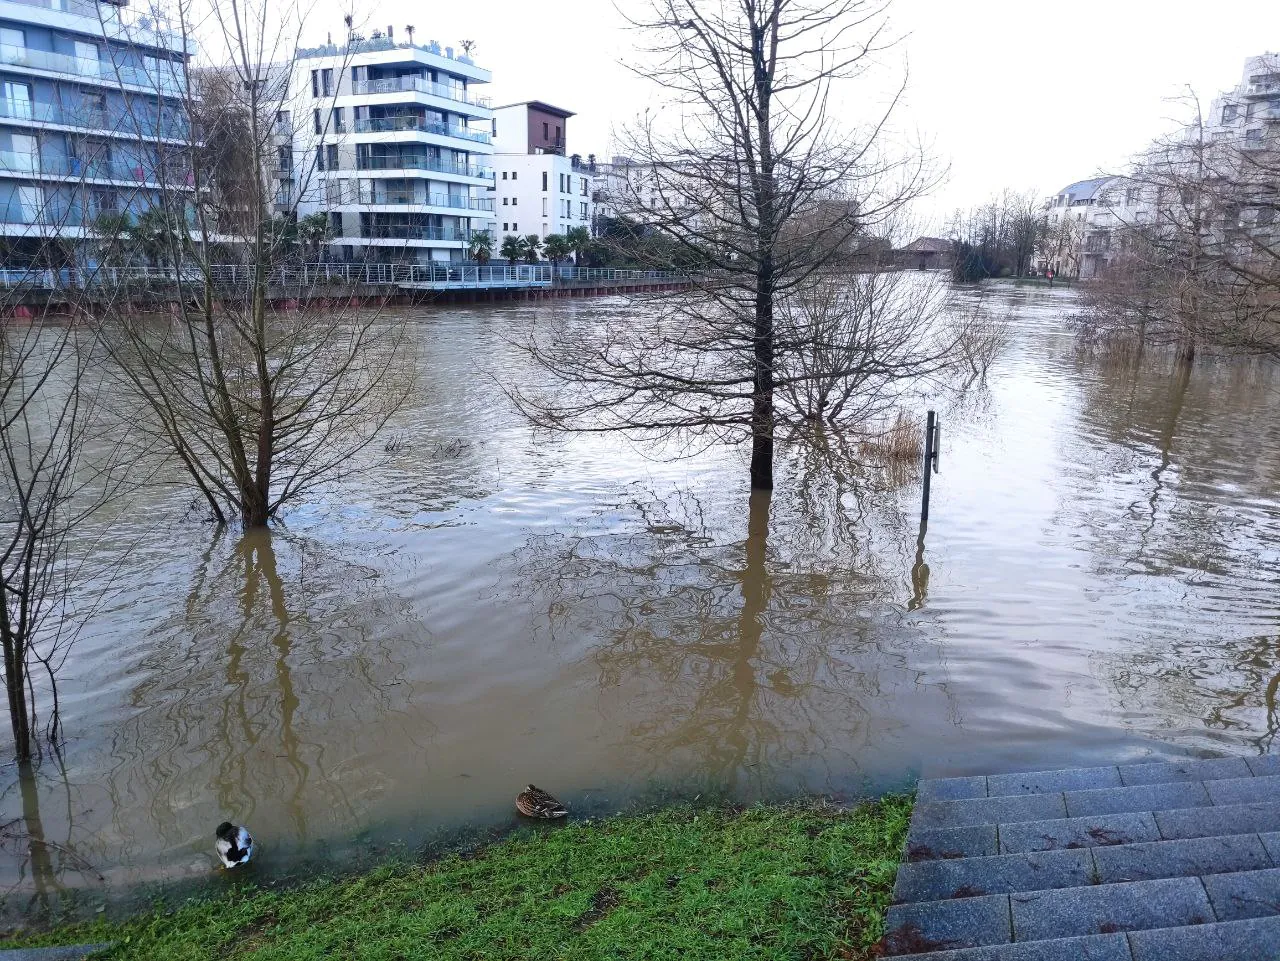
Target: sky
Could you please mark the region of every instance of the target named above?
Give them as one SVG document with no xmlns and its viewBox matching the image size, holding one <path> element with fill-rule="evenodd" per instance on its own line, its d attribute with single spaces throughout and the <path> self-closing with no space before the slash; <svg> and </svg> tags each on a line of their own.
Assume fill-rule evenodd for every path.
<svg viewBox="0 0 1280 961">
<path fill-rule="evenodd" d="M 1071 182 L 1118 169 L 1153 138 L 1170 129 L 1182 108 L 1173 100 L 1192 88 L 1206 101 L 1238 81 L 1246 56 L 1280 50 L 1280 0 L 1081 0 L 1049 3 L 1003 0 L 891 0 L 887 14 L 900 43 L 884 54 L 864 85 L 846 90 L 834 114 L 854 123 L 860 110 L 873 109 L 905 71 L 908 89 L 894 117 L 899 134 L 926 144 L 946 179 L 916 210 L 921 225 L 940 227 L 954 210 L 974 206 L 1004 188 L 1050 195 Z M 630 68 L 642 63 L 621 11 L 644 8 L 641 0 L 486 0 L 482 3 L 381 0 L 375 5 L 356 0 L 357 20 L 366 19 L 367 29 L 416 25 L 415 39 L 456 46 L 464 38 L 475 42 L 472 58 L 494 73 L 490 91 L 495 104 L 539 99 L 576 112 L 567 130 L 569 152 L 609 157 L 615 132 L 662 92 Z M 344 33 L 338 0 L 318 0 L 302 32 L 303 43 L 322 42 L 327 32 Z"/>
</svg>

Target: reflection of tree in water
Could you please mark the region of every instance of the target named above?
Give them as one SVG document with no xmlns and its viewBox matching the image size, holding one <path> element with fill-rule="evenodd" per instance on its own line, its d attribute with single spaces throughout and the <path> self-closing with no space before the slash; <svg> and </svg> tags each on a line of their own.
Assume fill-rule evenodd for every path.
<svg viewBox="0 0 1280 961">
<path fill-rule="evenodd" d="M 631 723 L 627 747 L 639 746 L 647 768 L 633 772 L 642 779 L 684 770 L 737 795 L 768 794 L 781 770 L 822 770 L 816 788 L 857 775 L 859 746 L 893 723 L 875 701 L 889 697 L 895 682 L 912 683 L 894 650 L 904 633 L 898 603 L 910 553 L 885 547 L 910 542 L 892 496 L 877 497 L 857 488 L 853 473 L 823 481 L 799 476 L 780 486 L 776 502 L 753 493 L 744 520 L 737 505 L 709 508 L 710 499 L 690 492 L 637 497 L 627 506 L 629 532 L 531 538 L 520 561 L 521 588 L 545 603 L 544 628 L 557 645 L 587 647 L 603 692 L 616 692 Z"/>
<path fill-rule="evenodd" d="M 129 699 L 136 712 L 114 738 L 116 764 L 107 781 L 117 834 L 125 838 L 145 830 L 171 844 L 190 843 L 223 817 L 285 821 L 279 826 L 300 840 L 309 837 L 311 817 L 359 819 L 359 806 L 347 793 L 377 787 L 330 776 L 328 763 L 341 764 L 373 745 L 362 743 L 370 725 L 383 724 L 409 693 L 396 657 L 397 631 L 416 621 L 403 600 L 382 590 L 375 571 L 339 561 L 321 544 L 278 532 L 256 532 L 239 538 L 217 535 L 197 567 L 183 612 L 151 631 L 161 639 L 140 660 Z"/>
<path fill-rule="evenodd" d="M 1104 364 L 1082 370 L 1082 422 L 1093 449 L 1070 457 L 1082 480 L 1071 488 L 1091 493 L 1063 505 L 1064 525 L 1076 528 L 1095 559 L 1094 572 L 1134 594 L 1127 649 L 1101 658 L 1125 717 L 1156 717 L 1160 729 L 1213 742 L 1249 742 L 1268 752 L 1277 732 L 1276 690 L 1280 683 L 1280 643 L 1274 633 L 1274 595 L 1280 576 L 1280 510 L 1275 501 L 1275 479 L 1280 472 L 1280 426 L 1270 413 L 1276 393 L 1269 373 L 1248 362 L 1160 367 Z"/>
</svg>

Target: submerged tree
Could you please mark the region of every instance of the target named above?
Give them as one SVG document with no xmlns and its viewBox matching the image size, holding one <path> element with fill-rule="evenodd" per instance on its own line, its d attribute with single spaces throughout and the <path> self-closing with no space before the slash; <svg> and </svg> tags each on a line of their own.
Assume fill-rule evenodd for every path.
<svg viewBox="0 0 1280 961">
<path fill-rule="evenodd" d="M 623 147 L 633 162 L 620 203 L 626 217 L 665 238 L 699 267 L 691 295 L 653 304 L 657 315 L 650 325 L 606 318 L 588 334 L 556 325 L 535 331 L 523 348 L 559 382 L 556 395 L 515 398 L 532 421 L 548 428 L 702 438 L 703 442 L 751 443 L 750 485 L 755 489 L 772 489 L 775 438 L 793 412 L 779 410 L 779 392 L 801 391 L 809 373 L 788 358 L 813 341 L 813 331 L 780 320 L 781 305 L 846 252 L 850 239 L 870 231 L 927 187 L 926 163 L 918 150 L 899 155 L 889 149 L 888 123 L 898 97 L 859 131 L 840 132 L 829 108 L 833 93 L 865 74 L 890 43 L 881 4 L 855 0 L 818 4 L 800 0 L 739 0 L 711 5 L 684 0 L 651 0 L 648 11 L 632 21 L 647 39 L 652 62 L 642 68 L 671 98 L 670 105 L 639 120 Z"/>
<path fill-rule="evenodd" d="M 185 111 L 196 127 L 192 147 L 179 149 L 166 166 L 181 173 L 169 179 L 152 218 L 167 228 L 156 231 L 151 259 L 175 267 L 179 313 L 164 320 L 134 309 L 127 301 L 109 308 L 95 326 L 120 373 L 121 384 L 140 409 L 139 420 L 154 430 L 220 522 L 237 516 L 246 527 L 262 527 L 286 504 L 335 479 L 370 442 L 405 397 L 409 384 L 404 323 L 381 317 L 376 310 L 356 311 L 320 297 L 319 278 L 300 269 L 323 240 L 318 223 L 297 218 L 301 199 L 342 184 L 321 182 L 323 167 L 313 156 L 293 158 L 294 123 L 313 114 L 291 99 L 287 75 L 277 64 L 289 62 L 296 41 L 287 28 L 290 12 L 267 3 L 247 4 L 208 0 L 208 12 L 198 3 L 179 0 L 174 19 L 188 32 L 211 19 L 223 49 L 211 52 L 226 64 L 191 86 Z M 334 110 L 324 109 L 323 134 L 337 151 Z M 338 52 L 333 61 L 340 77 L 346 53 Z"/>
</svg>

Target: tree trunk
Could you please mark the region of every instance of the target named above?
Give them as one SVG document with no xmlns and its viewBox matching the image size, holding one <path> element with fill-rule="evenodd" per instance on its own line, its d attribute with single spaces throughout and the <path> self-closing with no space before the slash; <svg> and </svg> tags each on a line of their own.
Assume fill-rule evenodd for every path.
<svg viewBox="0 0 1280 961">
<path fill-rule="evenodd" d="M 774 419 L 773 377 L 774 355 L 772 295 L 758 294 L 755 332 L 753 402 L 751 423 L 752 435 L 752 453 L 750 469 L 750 485 L 753 490 L 768 491 L 773 489 Z"/>
<path fill-rule="evenodd" d="M 20 760 L 28 760 L 33 756 L 30 731 L 30 720 L 27 699 L 24 647 L 6 627 L 3 645 L 6 691 L 14 743 L 15 756 Z"/>
</svg>

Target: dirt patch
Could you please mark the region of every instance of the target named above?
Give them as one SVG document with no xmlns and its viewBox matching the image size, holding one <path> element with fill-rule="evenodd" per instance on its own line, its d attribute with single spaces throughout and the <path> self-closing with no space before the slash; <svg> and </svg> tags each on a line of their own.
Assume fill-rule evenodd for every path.
<svg viewBox="0 0 1280 961">
<path fill-rule="evenodd" d="M 576 926 L 580 931 L 597 923 L 617 907 L 621 900 L 621 895 L 615 888 L 606 885 L 596 891 L 592 899 L 592 907 L 585 912 L 577 919 Z"/>
</svg>

